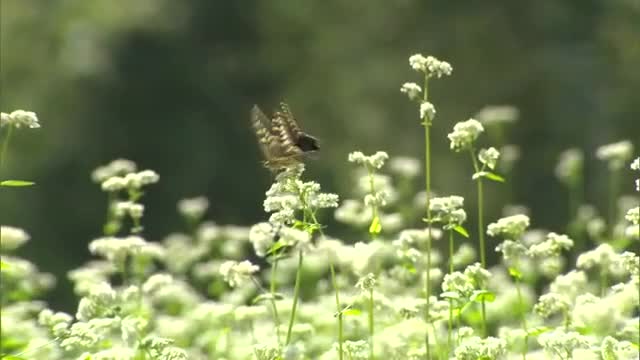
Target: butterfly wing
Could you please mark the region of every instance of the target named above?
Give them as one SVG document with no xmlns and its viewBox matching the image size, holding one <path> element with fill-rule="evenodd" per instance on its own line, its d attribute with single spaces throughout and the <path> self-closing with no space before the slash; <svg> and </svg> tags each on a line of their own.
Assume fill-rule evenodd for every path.
<svg viewBox="0 0 640 360">
<path fill-rule="evenodd" d="M 268 161 L 275 156 L 273 149 L 277 146 L 278 139 L 272 131 L 272 124 L 268 117 L 264 114 L 258 106 L 255 104 L 251 110 L 251 124 L 257 138 L 261 150 L 267 162 Z"/>
</svg>

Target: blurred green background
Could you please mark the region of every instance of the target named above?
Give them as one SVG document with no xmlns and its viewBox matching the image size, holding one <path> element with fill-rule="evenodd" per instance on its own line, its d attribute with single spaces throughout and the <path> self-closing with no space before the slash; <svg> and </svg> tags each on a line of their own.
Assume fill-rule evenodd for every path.
<svg viewBox="0 0 640 360">
<path fill-rule="evenodd" d="M 174 206 L 179 199 L 202 194 L 210 199 L 209 217 L 217 222 L 248 225 L 264 219 L 262 199 L 272 177 L 259 163 L 259 152 L 248 124 L 248 111 L 255 102 L 267 110 L 285 98 L 306 130 L 322 140 L 322 156 L 308 164 L 307 177 L 318 179 L 325 190 L 350 196 L 352 165 L 346 162 L 348 152 L 386 150 L 391 155 L 423 156 L 423 130 L 417 118 L 417 107 L 398 91 L 403 82 L 421 80 L 408 64 L 408 56 L 418 52 L 451 62 L 454 76 L 431 82 L 431 100 L 438 110 L 434 126 L 434 187 L 442 194 L 463 194 L 473 225 L 475 202 L 468 155 L 450 153 L 446 136 L 455 122 L 466 120 L 487 104 L 512 104 L 520 109 L 520 121 L 511 127 L 506 142 L 520 145 L 521 157 L 507 185 L 489 185 L 487 223 L 496 219 L 507 202 L 529 205 L 533 226 L 562 231 L 567 221 L 566 193 L 552 174 L 559 153 L 572 145 L 586 150 L 586 199 L 606 209 L 606 165 L 593 159 L 596 146 L 628 138 L 640 148 L 640 0 L 479 1 L 356 0 L 297 1 L 201 0 L 1 0 L 0 5 L 0 107 L 6 113 L 20 108 L 37 112 L 43 128 L 15 132 L 1 177 L 34 180 L 37 187 L 2 190 L 0 205 L 1 223 L 26 229 L 33 238 L 20 254 L 36 262 L 41 269 L 56 274 L 60 283 L 49 299 L 54 308 L 74 309 L 73 295 L 64 273 L 89 259 L 87 243 L 100 235 L 107 197 L 89 178 L 92 169 L 122 156 L 159 173 L 162 181 L 150 188 L 146 198 L 145 237 L 154 241 L 183 226 Z M 625 191 L 632 191 L 630 171 L 625 171 Z"/>
</svg>

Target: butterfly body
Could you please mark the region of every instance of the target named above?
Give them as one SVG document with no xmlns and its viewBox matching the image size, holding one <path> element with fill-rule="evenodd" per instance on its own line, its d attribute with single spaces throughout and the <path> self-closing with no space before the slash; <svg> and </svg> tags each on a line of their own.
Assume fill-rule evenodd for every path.
<svg viewBox="0 0 640 360">
<path fill-rule="evenodd" d="M 276 171 L 301 163 L 306 154 L 319 150 L 318 140 L 314 137 L 307 134 L 301 130 L 290 110 L 287 104 L 281 102 L 279 111 L 275 112 L 272 118 L 268 118 L 260 109 L 257 105 L 254 105 L 251 111 L 251 121 L 252 127 L 257 137 L 259 145 L 265 158 L 264 165 L 272 171 Z"/>
</svg>

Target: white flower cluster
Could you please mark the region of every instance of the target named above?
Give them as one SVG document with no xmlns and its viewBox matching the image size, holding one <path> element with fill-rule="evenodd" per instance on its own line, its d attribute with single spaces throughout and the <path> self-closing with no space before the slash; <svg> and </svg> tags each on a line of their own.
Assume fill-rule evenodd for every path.
<svg viewBox="0 0 640 360">
<path fill-rule="evenodd" d="M 115 192 L 126 189 L 129 190 L 140 190 L 143 186 L 159 182 L 159 175 L 152 170 L 144 170 L 136 173 L 128 173 L 123 177 L 117 176 L 113 176 L 103 181 L 101 187 L 103 191 L 111 192 Z"/>
<path fill-rule="evenodd" d="M 547 236 L 546 240 L 541 242 L 532 244 L 527 251 L 528 255 L 534 258 L 541 258 L 541 259 L 559 256 L 562 250 L 569 250 L 574 244 L 573 240 L 568 237 L 569 236 L 553 233 L 555 232 L 549 232 Z"/>
<path fill-rule="evenodd" d="M 520 237 L 529 226 L 530 224 L 530 220 L 528 216 L 520 214 L 517 214 L 499 219 L 497 222 L 492 223 L 488 225 L 487 234 L 491 236 L 497 236 L 502 234 L 507 237 L 511 237 L 516 239 Z"/>
<path fill-rule="evenodd" d="M 348 154 L 348 161 L 359 164 L 376 169 L 380 169 L 384 165 L 386 161 L 389 157 L 387 153 L 382 151 L 379 151 L 374 154 L 369 156 L 365 156 L 361 151 L 356 151 Z"/>
<path fill-rule="evenodd" d="M 164 248 L 158 244 L 149 242 L 138 236 L 129 236 L 124 238 L 110 237 L 105 237 L 94 240 L 89 244 L 89 249 L 92 254 L 101 256 L 108 260 L 117 267 L 120 268 L 124 265 L 125 261 L 128 256 L 135 258 L 164 259 L 166 254 Z"/>
<path fill-rule="evenodd" d="M 320 193 L 320 185 L 313 181 L 303 182 L 300 178 L 304 169 L 304 165 L 300 164 L 289 168 L 277 175 L 276 180 L 266 193 L 266 197 L 263 204 L 265 211 L 273 213 L 270 217 L 269 222 L 274 225 L 285 225 L 292 224 L 295 220 L 295 211 L 307 209 L 312 212 L 321 208 L 329 208 L 338 206 L 338 195 L 327 193 Z"/>
<path fill-rule="evenodd" d="M 473 144 L 478 137 L 484 130 L 484 129 L 481 123 L 474 119 L 470 119 L 463 122 L 459 122 L 454 125 L 453 131 L 447 135 L 450 141 L 450 148 L 456 151 L 465 150 L 471 148 Z"/>
<path fill-rule="evenodd" d="M 624 167 L 627 162 L 632 158 L 633 154 L 633 144 L 627 140 L 601 146 L 596 151 L 596 155 L 598 159 L 608 162 L 609 170 L 618 170 Z"/>
<path fill-rule="evenodd" d="M 178 202 L 178 210 L 180 214 L 186 218 L 193 219 L 200 219 L 205 213 L 209 206 L 209 202 L 207 198 L 202 196 L 192 198 L 182 199 Z"/>
<path fill-rule="evenodd" d="M 538 303 L 536 303 L 534 307 L 534 311 L 542 317 L 547 318 L 555 314 L 566 314 L 569 310 L 572 305 L 570 299 L 566 295 L 551 292 L 540 296 Z"/>
<path fill-rule="evenodd" d="M 582 177 L 582 171 L 584 164 L 584 154 L 580 149 L 574 148 L 570 148 L 561 153 L 555 169 L 555 176 L 563 183 L 570 186 L 575 185 L 578 180 Z"/>
<path fill-rule="evenodd" d="M 481 338 L 476 336 L 472 336 L 465 339 L 455 350 L 455 360 L 474 360 L 478 359 L 495 360 L 501 359 L 503 355 L 505 355 L 507 351 L 507 344 L 505 340 L 493 337 Z"/>
<path fill-rule="evenodd" d="M 2 225 L 0 228 L 0 251 L 11 251 L 16 249 L 20 247 L 30 239 L 30 237 L 28 233 L 22 229 L 10 226 L 6 226 Z"/>
<path fill-rule="evenodd" d="M 429 78 L 434 77 L 439 78 L 446 75 L 451 75 L 452 71 L 452 67 L 449 63 L 445 61 L 441 61 L 432 56 L 425 57 L 420 54 L 414 54 L 409 59 L 409 63 L 412 68 L 417 71 L 422 72 Z"/>
<path fill-rule="evenodd" d="M 227 261 L 223 263 L 220 267 L 220 273 L 224 279 L 231 287 L 235 287 L 241 284 L 247 280 L 255 273 L 259 271 L 259 267 L 257 265 L 253 265 L 250 261 L 246 260 L 241 262 L 233 261 Z"/>
<path fill-rule="evenodd" d="M 500 156 L 500 152 L 493 147 L 491 147 L 487 149 L 481 149 L 478 154 L 478 158 L 480 162 L 488 167 L 493 170 L 495 167 Z"/>
<path fill-rule="evenodd" d="M 467 217 L 466 212 L 462 209 L 464 198 L 459 196 L 451 196 L 447 197 L 436 197 L 431 199 L 428 206 L 433 213 L 433 220 L 445 224 L 445 229 L 450 229 L 465 222 Z"/>
<path fill-rule="evenodd" d="M 487 126 L 498 125 L 506 124 L 516 122 L 519 117 L 519 111 L 516 107 L 507 105 L 489 105 L 481 109 L 475 116 L 481 123 Z"/>
<path fill-rule="evenodd" d="M 123 176 L 127 174 L 135 172 L 137 169 L 137 165 L 132 161 L 125 159 L 116 159 L 106 165 L 98 167 L 92 172 L 91 177 L 93 181 L 100 184 L 112 177 L 119 176 Z"/>
<path fill-rule="evenodd" d="M 589 341 L 587 337 L 575 331 L 566 332 L 560 329 L 556 329 L 552 331 L 543 333 L 538 336 L 538 342 L 551 356 L 555 356 L 558 354 L 571 354 L 576 349 L 589 347 Z"/>
<path fill-rule="evenodd" d="M 407 82 L 409 83 L 404 83 L 401 88 L 401 92 L 407 94 L 410 100 L 420 100 L 421 98 L 421 94 L 422 90 L 420 86 L 418 84 L 411 82 Z"/>
<path fill-rule="evenodd" d="M 466 268 L 463 272 L 454 272 L 445 275 L 441 286 L 443 291 L 441 297 L 455 301 L 458 305 L 462 305 L 469 301 L 475 290 L 483 288 L 487 281 L 491 276 L 490 272 L 482 267 L 479 263 L 474 263 Z"/>
<path fill-rule="evenodd" d="M 117 217 L 121 218 L 125 216 L 125 215 L 129 215 L 133 219 L 141 219 L 144 213 L 144 205 L 130 201 L 119 201 L 114 203 L 114 213 Z"/>
<path fill-rule="evenodd" d="M 635 170 L 640 171 L 640 157 L 639 157 L 635 159 L 634 160 L 629 167 L 633 170 Z M 640 178 L 636 179 L 635 178 L 636 191 L 639 192 L 640 192 Z"/>
<path fill-rule="evenodd" d="M 4 112 L 0 113 L 0 127 L 8 126 L 12 126 L 18 128 L 25 126 L 29 128 L 39 128 L 41 127 L 37 117 L 35 113 L 30 111 L 16 110 L 8 114 Z"/>
<path fill-rule="evenodd" d="M 389 162 L 389 167 L 390 171 L 400 176 L 408 178 L 413 178 L 420 174 L 421 168 L 420 162 L 417 158 L 402 156 L 394 156 Z"/>
<path fill-rule="evenodd" d="M 420 119 L 424 119 L 429 122 L 429 125 L 434 119 L 436 114 L 436 110 L 434 105 L 432 103 L 428 102 L 421 102 L 420 104 L 419 111 Z"/>
</svg>

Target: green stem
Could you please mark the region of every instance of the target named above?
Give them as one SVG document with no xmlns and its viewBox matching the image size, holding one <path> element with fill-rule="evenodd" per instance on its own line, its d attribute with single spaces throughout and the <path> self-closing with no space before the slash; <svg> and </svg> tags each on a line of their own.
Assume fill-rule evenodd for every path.
<svg viewBox="0 0 640 360">
<path fill-rule="evenodd" d="M 374 360 L 374 307 L 373 290 L 373 286 L 369 291 L 369 308 L 368 321 L 369 325 L 370 343 L 370 360 Z"/>
<path fill-rule="evenodd" d="M 370 188 L 370 192 L 372 196 L 375 196 L 375 185 L 374 180 L 373 171 L 370 166 L 366 165 L 366 169 L 367 167 Z M 372 211 L 372 221 L 380 221 L 378 215 L 378 208 L 377 204 L 373 203 L 371 207 Z M 369 231 L 370 235 L 372 239 L 375 239 L 377 235 L 377 232 L 373 232 Z"/>
<path fill-rule="evenodd" d="M 448 331 L 448 354 L 452 354 L 453 352 L 452 336 L 453 330 L 453 301 L 449 298 L 449 308 Z M 454 242 L 453 231 L 451 228 L 449 231 L 449 274 L 452 274 L 454 270 Z"/>
<path fill-rule="evenodd" d="M 270 300 L 270 302 L 274 316 L 274 322 L 276 330 L 277 342 L 279 346 L 281 343 L 279 328 L 280 328 L 280 323 L 277 308 L 275 301 L 275 299 L 272 294 L 272 296 Z M 263 293 L 267 293 L 268 292 L 264 289 L 256 278 L 252 276 L 251 279 L 258 290 Z"/>
<path fill-rule="evenodd" d="M 620 172 L 617 168 L 611 171 L 611 175 L 609 179 L 609 191 L 608 198 L 609 196 L 608 216 L 610 232 L 610 236 L 611 240 L 613 240 L 615 224 L 616 220 L 616 200 L 619 186 L 620 178 Z"/>
<path fill-rule="evenodd" d="M 291 338 L 291 334 L 292 328 L 295 318 L 297 307 L 299 295 L 301 275 L 302 266 L 303 262 L 303 253 L 301 249 L 298 254 L 298 265 L 296 273 L 296 278 L 295 280 L 294 291 L 292 309 L 289 321 L 286 339 L 285 342 L 285 346 L 289 345 Z"/>
<path fill-rule="evenodd" d="M 422 119 L 422 123 L 425 129 L 425 179 L 426 201 L 427 236 L 426 265 L 424 284 L 426 300 L 425 315 L 425 322 L 430 324 L 430 318 L 429 314 L 430 306 L 431 286 L 430 281 L 431 259 L 431 242 L 432 238 L 431 227 L 431 212 L 430 208 L 431 186 L 431 153 L 430 132 L 431 120 L 425 113 L 425 117 Z M 425 331 L 426 360 L 430 360 L 431 356 L 429 336 L 429 332 L 426 328 Z M 423 92 L 423 101 L 428 102 L 428 78 L 425 74 Z"/>
<path fill-rule="evenodd" d="M 271 269 L 270 286 L 271 301 L 273 309 L 274 315 L 274 322 L 276 327 L 276 331 L 277 341 L 279 345 L 281 344 L 280 331 L 280 322 L 275 301 L 276 285 L 275 274 L 276 276 L 278 261 L 277 254 L 275 254 L 274 262 Z"/>
<path fill-rule="evenodd" d="M 13 128 L 10 124 L 7 129 L 7 133 L 4 140 L 2 147 L 2 151 L 0 153 L 0 170 L 3 168 L 5 156 L 6 153 L 8 148 L 9 140 L 10 140 Z"/>
<path fill-rule="evenodd" d="M 478 218 L 478 232 L 479 246 L 480 258 L 482 267 L 486 269 L 486 249 L 484 233 L 483 196 L 483 182 L 481 177 L 476 179 L 477 183 L 477 196 Z M 486 305 L 484 297 L 481 302 L 481 308 L 482 326 L 483 336 L 487 336 L 486 311 Z M 474 170 L 476 173 L 480 171 L 480 169 L 473 149 L 470 149 L 470 153 Z"/>
<path fill-rule="evenodd" d="M 522 354 L 523 360 L 526 360 L 526 354 L 528 351 L 528 329 L 526 319 L 526 313 L 524 307 L 524 303 L 521 291 L 520 281 L 520 277 L 515 277 L 515 280 L 518 300 L 519 308 L 519 313 L 520 311 L 522 325 L 525 332 L 524 343 L 524 349 Z"/>
</svg>

